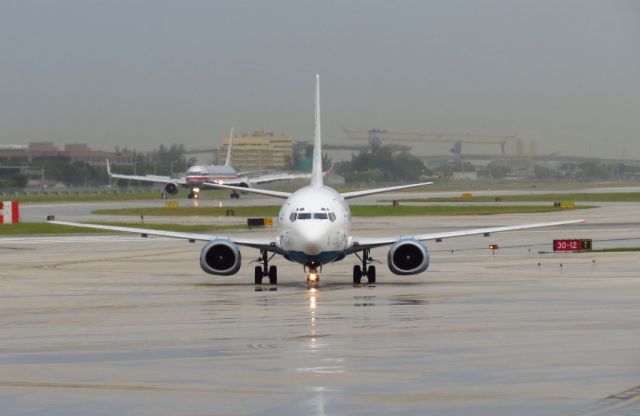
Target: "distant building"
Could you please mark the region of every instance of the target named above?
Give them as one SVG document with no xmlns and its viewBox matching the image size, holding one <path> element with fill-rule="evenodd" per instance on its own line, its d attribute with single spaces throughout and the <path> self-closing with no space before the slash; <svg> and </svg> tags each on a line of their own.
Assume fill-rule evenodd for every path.
<svg viewBox="0 0 640 416">
<path fill-rule="evenodd" d="M 134 153 L 131 151 L 110 152 L 90 149 L 87 144 L 65 144 L 64 150 L 60 150 L 53 142 L 31 142 L 28 146 L 8 145 L 0 146 L 0 161 L 10 162 L 21 162 L 30 163 L 36 160 L 56 160 L 74 162 L 83 162 L 95 166 L 101 166 L 105 165 L 105 159 L 110 159 L 111 164 L 124 165 L 132 165 L 134 160 Z"/>
<path fill-rule="evenodd" d="M 466 172 L 456 171 L 455 173 L 454 171 L 451 179 L 455 181 L 463 181 L 467 180 L 470 181 L 474 181 L 478 179 L 478 177 L 477 172 L 473 171 Z"/>
<path fill-rule="evenodd" d="M 246 135 L 234 137 L 232 153 L 232 165 L 237 168 L 246 169 L 261 169 L 276 168 L 281 169 L 286 168 L 293 155 L 293 142 L 291 137 L 283 135 L 278 136 L 268 132 L 261 131 L 255 132 L 250 136 Z M 226 158 L 229 140 L 229 137 L 224 137 L 222 140 L 217 152 L 217 164 L 224 164 Z"/>
</svg>

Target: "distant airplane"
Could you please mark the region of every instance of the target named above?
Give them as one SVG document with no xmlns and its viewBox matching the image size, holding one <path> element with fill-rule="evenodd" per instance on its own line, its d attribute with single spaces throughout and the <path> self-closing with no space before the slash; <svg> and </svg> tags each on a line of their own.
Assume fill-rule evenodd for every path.
<svg viewBox="0 0 640 416">
<path fill-rule="evenodd" d="M 141 176 L 137 175 L 116 174 L 111 172 L 109 160 L 106 161 L 108 175 L 113 178 L 164 184 L 164 190 L 167 194 L 174 195 L 178 193 L 180 187 L 188 187 L 190 190 L 188 194 L 188 199 L 198 199 L 200 191 L 207 188 L 212 188 L 211 183 L 230 185 L 242 188 L 250 188 L 258 184 L 311 177 L 309 173 L 294 174 L 290 173 L 279 173 L 265 174 L 253 177 L 249 175 L 265 171 L 238 172 L 231 165 L 233 133 L 233 127 L 231 130 L 226 160 L 224 165 L 195 165 L 190 167 L 182 178 L 173 178 L 168 176 L 150 175 Z M 237 191 L 233 190 L 230 195 L 232 199 L 240 196 Z"/>
<path fill-rule="evenodd" d="M 285 199 L 278 216 L 278 235 L 266 238 L 230 237 L 193 233 L 176 232 L 148 229 L 54 221 L 49 222 L 63 225 L 135 233 L 145 236 L 152 235 L 185 239 L 191 241 L 199 240 L 207 242 L 200 251 L 200 266 L 205 272 L 215 275 L 232 275 L 238 272 L 241 266 L 241 253 L 238 246 L 260 249 L 260 265 L 255 267 L 254 283 L 260 285 L 266 276 L 271 284 L 277 284 L 277 267 L 268 263 L 276 254 L 302 265 L 306 275 L 307 282 L 315 284 L 319 279 L 319 273 L 324 265 L 341 260 L 352 253 L 362 262 L 353 267 L 353 284 L 360 284 L 364 275 L 370 284 L 376 282 L 376 267 L 371 265 L 370 250 L 377 247 L 390 246 L 387 258 L 388 267 L 392 273 L 399 275 L 413 275 L 425 271 L 429 265 L 429 253 L 423 241 L 490 233 L 578 223 L 584 220 L 562 221 L 498 227 L 492 227 L 437 233 L 381 237 L 357 237 L 350 233 L 351 217 L 347 199 L 433 184 L 429 182 L 341 193 L 323 184 L 319 84 L 319 76 L 316 76 L 315 131 L 311 183 L 293 193 L 256 189 L 248 189 L 222 184 L 206 183 L 213 187 L 238 191 L 245 191 Z"/>
</svg>

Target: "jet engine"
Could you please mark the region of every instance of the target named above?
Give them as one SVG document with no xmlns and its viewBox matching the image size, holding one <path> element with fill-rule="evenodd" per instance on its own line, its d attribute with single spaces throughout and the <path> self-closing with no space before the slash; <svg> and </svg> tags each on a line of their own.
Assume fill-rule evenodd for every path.
<svg viewBox="0 0 640 416">
<path fill-rule="evenodd" d="M 233 275 L 239 271 L 241 264 L 241 254 L 237 245 L 229 240 L 221 239 L 216 239 L 208 242 L 202 249 L 200 257 L 200 264 L 202 269 L 209 274 L 218 275 Z"/>
<path fill-rule="evenodd" d="M 422 242 L 414 239 L 404 239 L 398 241 L 391 246 L 388 253 L 388 264 L 389 268 L 394 274 L 401 275 L 409 275 L 421 273 L 427 269 L 429 265 L 429 256 L 427 248 Z"/>
<path fill-rule="evenodd" d="M 179 190 L 178 186 L 174 183 L 171 182 L 166 184 L 164 189 L 167 194 L 173 195 L 177 194 Z"/>
</svg>

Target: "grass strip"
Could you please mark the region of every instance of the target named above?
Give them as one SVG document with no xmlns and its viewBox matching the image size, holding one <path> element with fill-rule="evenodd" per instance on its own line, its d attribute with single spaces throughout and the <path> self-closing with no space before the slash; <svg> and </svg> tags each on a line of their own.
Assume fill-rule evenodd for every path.
<svg viewBox="0 0 640 416">
<path fill-rule="evenodd" d="M 92 229 L 75 227 L 46 223 L 23 223 L 19 224 L 8 224 L 0 225 L 0 236 L 23 235 L 46 235 L 77 234 L 114 233 L 114 231 Z M 102 222 L 98 222 L 94 224 L 128 227 L 145 228 L 168 231 L 206 233 L 229 230 L 248 229 L 248 226 L 239 224 L 218 226 L 209 224 L 160 224 L 152 223 L 144 224 L 138 223 L 112 222 L 106 223 Z"/>
<path fill-rule="evenodd" d="M 540 213 L 567 210 L 551 206 L 510 206 L 506 205 L 492 206 L 447 206 L 443 205 L 435 206 L 418 206 L 364 205 L 353 205 L 350 212 L 355 217 L 400 216 L 423 216 L 488 215 L 520 213 Z M 228 210 L 232 210 L 234 215 L 240 217 L 274 217 L 278 215 L 280 206 L 248 206 L 246 207 L 217 207 L 145 208 L 107 209 L 93 211 L 93 213 L 102 215 L 157 216 L 225 216 Z M 579 208 L 590 208 L 585 205 Z"/>
<path fill-rule="evenodd" d="M 561 201 L 584 202 L 640 202 L 640 193 L 633 193 L 564 193 L 509 195 L 481 196 L 463 197 L 449 197 L 417 198 L 401 199 L 400 202 L 438 202 L 442 203 L 477 202 L 496 202 L 496 198 L 500 198 L 502 202 L 554 202 Z"/>
<path fill-rule="evenodd" d="M 95 202 L 118 201 L 151 200 L 160 200 L 161 191 L 150 191 L 146 192 L 124 193 L 110 194 L 112 193 L 90 193 L 68 194 L 29 195 L 6 195 L 2 196 L 2 200 L 9 200 L 18 201 L 22 203 L 46 203 L 69 202 Z M 206 190 L 200 193 L 202 199 L 213 199 L 228 198 L 229 192 L 227 191 Z M 187 191 L 182 189 L 177 195 L 168 195 L 168 200 L 186 199 Z"/>
</svg>

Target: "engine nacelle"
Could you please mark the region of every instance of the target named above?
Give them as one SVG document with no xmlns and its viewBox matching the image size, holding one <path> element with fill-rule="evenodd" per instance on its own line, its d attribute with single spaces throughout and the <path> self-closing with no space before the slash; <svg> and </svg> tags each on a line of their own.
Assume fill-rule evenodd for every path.
<svg viewBox="0 0 640 416">
<path fill-rule="evenodd" d="M 247 188 L 253 188 L 252 184 L 249 182 L 246 181 L 242 182 L 237 185 L 238 187 Z M 246 192 L 244 192 L 240 191 L 244 194 L 246 194 Z"/>
<path fill-rule="evenodd" d="M 167 194 L 173 195 L 177 194 L 179 190 L 178 186 L 174 183 L 167 183 L 164 189 Z"/>
<path fill-rule="evenodd" d="M 202 249 L 200 257 L 200 264 L 202 269 L 209 274 L 218 275 L 233 275 L 239 271 L 241 264 L 241 254 L 237 245 L 229 240 L 221 239 L 217 239 L 208 242 Z"/>
<path fill-rule="evenodd" d="M 429 256 L 427 248 L 422 242 L 414 239 L 404 239 L 398 241 L 391 246 L 388 253 L 388 267 L 394 274 L 401 275 L 409 275 L 421 273 L 427 269 L 429 265 Z"/>
</svg>

